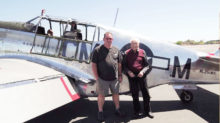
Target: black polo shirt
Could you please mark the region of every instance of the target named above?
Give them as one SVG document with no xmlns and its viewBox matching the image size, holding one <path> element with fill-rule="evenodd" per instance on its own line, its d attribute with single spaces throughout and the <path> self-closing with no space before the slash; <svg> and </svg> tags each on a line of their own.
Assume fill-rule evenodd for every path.
<svg viewBox="0 0 220 123">
<path fill-rule="evenodd" d="M 115 47 L 113 46 L 109 49 L 108 49 L 103 45 L 102 45 L 95 48 L 94 53 L 92 58 L 92 62 L 97 64 L 97 66 L 98 76 L 102 79 L 107 81 L 111 81 L 117 79 L 118 75 L 118 63 L 121 63 L 122 61 L 122 57 L 119 50 Z"/>
</svg>

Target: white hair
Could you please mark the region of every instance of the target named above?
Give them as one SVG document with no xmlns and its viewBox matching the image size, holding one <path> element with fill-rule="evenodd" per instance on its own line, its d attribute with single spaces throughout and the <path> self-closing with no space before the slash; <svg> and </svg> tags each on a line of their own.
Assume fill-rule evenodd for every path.
<svg viewBox="0 0 220 123">
<path fill-rule="evenodd" d="M 140 41 L 138 38 L 133 38 L 129 41 L 131 42 L 134 41 L 132 42 L 137 42 L 139 45 Z"/>
</svg>

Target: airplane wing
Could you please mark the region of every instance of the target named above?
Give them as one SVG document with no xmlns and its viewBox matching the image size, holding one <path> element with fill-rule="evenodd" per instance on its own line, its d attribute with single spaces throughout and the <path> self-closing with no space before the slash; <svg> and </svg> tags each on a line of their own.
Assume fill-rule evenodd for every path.
<svg viewBox="0 0 220 123">
<path fill-rule="evenodd" d="M 81 77 L 87 77 L 87 79 L 90 79 L 89 76 L 85 75 L 78 73 L 73 72 L 81 72 L 71 68 L 65 67 L 65 66 L 49 60 L 35 57 L 31 56 L 19 55 L 1 55 L 0 66 L 0 73 L 1 77 L 0 84 L 0 99 L 1 97 L 0 106 L 0 122 L 24 122 L 47 112 L 57 108 L 75 100 L 79 99 L 80 97 L 74 85 L 69 80 L 66 75 L 73 77 L 82 81 Z M 27 61 L 36 61 L 37 64 L 32 63 Z M 52 70 L 53 66 L 57 71 Z M 14 60 L 16 59 L 24 59 L 26 60 Z M 48 66 L 52 68 L 49 68 L 43 66 Z M 10 59 L 14 57 L 15 59 Z"/>
<path fill-rule="evenodd" d="M 70 77 L 75 79 L 75 81 L 79 81 L 85 83 L 91 83 L 95 81 L 93 76 L 82 71 L 78 69 L 73 66 L 69 66 L 65 65 L 66 64 L 59 61 L 56 61 L 57 59 L 56 60 L 50 59 L 48 57 L 40 55 L 22 54 L 15 54 L 5 53 L 7 54 L 2 54 L 0 55 L 0 59 L 21 59 L 29 61 L 35 63 L 40 64 L 40 65 L 48 67 L 60 72 Z"/>
</svg>

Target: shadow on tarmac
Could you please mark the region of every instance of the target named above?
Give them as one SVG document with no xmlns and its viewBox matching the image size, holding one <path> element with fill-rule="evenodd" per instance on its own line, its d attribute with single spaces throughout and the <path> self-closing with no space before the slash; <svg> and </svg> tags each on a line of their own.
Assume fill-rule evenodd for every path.
<svg viewBox="0 0 220 123">
<path fill-rule="evenodd" d="M 167 111 L 182 110 L 184 109 L 189 110 L 193 112 L 205 120 L 210 123 L 218 123 L 219 121 L 219 96 L 202 88 L 198 87 L 198 91 L 193 91 L 194 99 L 192 103 L 188 104 L 184 104 L 180 101 L 151 101 L 152 112 L 162 112 Z M 80 99 L 78 100 L 70 103 L 59 108 L 49 112 L 45 114 L 26 122 L 29 123 L 73 123 L 71 122 L 78 123 L 98 123 L 97 118 L 97 102 L 95 101 L 90 101 L 87 99 Z M 132 101 L 122 101 L 120 102 L 121 108 L 125 113 L 126 111 L 126 117 L 124 118 L 118 118 L 118 117 L 114 115 L 114 105 L 112 101 L 106 101 L 104 107 L 104 109 L 105 123 L 116 123 L 125 122 L 125 123 L 135 119 L 132 118 L 133 114 L 132 108 Z"/>
</svg>

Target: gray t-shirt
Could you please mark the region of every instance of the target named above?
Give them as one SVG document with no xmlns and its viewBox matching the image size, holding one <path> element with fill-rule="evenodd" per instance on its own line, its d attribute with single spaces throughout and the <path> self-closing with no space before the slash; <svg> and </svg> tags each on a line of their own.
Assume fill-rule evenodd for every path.
<svg viewBox="0 0 220 123">
<path fill-rule="evenodd" d="M 122 57 L 120 52 L 117 48 L 113 46 L 109 49 L 108 49 L 103 45 L 102 45 L 95 48 L 94 53 L 92 58 L 92 62 L 97 64 L 97 66 L 98 76 L 102 79 L 107 81 L 111 81 L 117 79 L 118 75 L 118 63 L 121 63 L 122 61 Z"/>
</svg>

